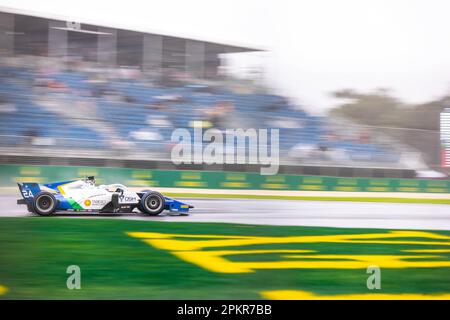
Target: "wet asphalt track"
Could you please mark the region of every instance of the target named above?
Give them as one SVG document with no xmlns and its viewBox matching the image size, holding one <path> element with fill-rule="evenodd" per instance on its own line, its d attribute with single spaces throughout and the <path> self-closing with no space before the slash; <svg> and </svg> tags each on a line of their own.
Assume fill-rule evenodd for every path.
<svg viewBox="0 0 450 320">
<path fill-rule="evenodd" d="M 100 214 L 86 213 L 80 214 L 68 213 L 56 214 L 60 217 L 74 217 L 123 219 L 155 221 L 186 222 L 215 222 L 276 225 L 315 226 L 361 228 L 414 229 L 423 229 L 450 230 L 450 205 L 427 204 L 379 203 L 351 202 L 276 200 L 215 199 L 183 199 L 196 207 L 189 216 L 164 215 L 153 217 L 137 213 L 129 214 Z M 24 206 L 15 204 L 17 197 L 12 195 L 0 195 L 0 217 L 22 217 L 31 216 Z M 46 217 L 36 217 L 44 219 Z"/>
</svg>

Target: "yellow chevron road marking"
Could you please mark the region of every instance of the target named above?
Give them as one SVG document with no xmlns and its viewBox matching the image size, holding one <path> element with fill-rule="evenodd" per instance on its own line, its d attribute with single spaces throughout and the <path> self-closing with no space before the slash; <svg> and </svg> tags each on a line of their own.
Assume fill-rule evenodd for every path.
<svg viewBox="0 0 450 320">
<path fill-rule="evenodd" d="M 8 290 L 8 288 L 4 286 L 0 285 L 0 295 L 4 295 Z"/>
<path fill-rule="evenodd" d="M 365 244 L 422 245 L 450 246 L 450 236 L 421 231 L 392 231 L 383 233 L 302 236 L 274 237 L 246 236 L 198 235 L 192 234 L 169 234 L 149 232 L 129 232 L 128 235 L 140 239 L 158 249 L 167 250 L 178 258 L 213 272 L 226 273 L 247 273 L 254 272 L 259 269 L 365 269 L 369 265 L 376 265 L 382 268 L 425 268 L 450 267 L 450 260 L 442 260 L 446 257 L 436 254 L 444 251 L 421 251 L 435 254 L 419 255 L 392 254 L 388 255 L 348 254 L 299 254 L 312 251 L 299 249 L 295 250 L 249 250 L 245 248 L 223 249 L 229 247 L 240 247 L 269 244 L 292 244 L 324 243 Z M 278 260 L 269 260 L 258 257 L 252 257 L 252 261 L 237 261 L 228 259 L 231 255 L 260 254 L 278 254 Z"/>
<path fill-rule="evenodd" d="M 406 294 L 368 293 L 364 294 L 352 294 L 330 295 L 317 295 L 310 292 L 298 290 L 276 290 L 272 291 L 264 291 L 260 293 L 263 298 L 275 300 L 450 300 L 450 293 L 428 294 L 414 294 L 410 293 Z"/>
</svg>

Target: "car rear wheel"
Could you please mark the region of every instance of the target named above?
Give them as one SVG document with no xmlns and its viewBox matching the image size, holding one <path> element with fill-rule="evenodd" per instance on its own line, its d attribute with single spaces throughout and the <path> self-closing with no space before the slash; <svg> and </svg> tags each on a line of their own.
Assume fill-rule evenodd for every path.
<svg viewBox="0 0 450 320">
<path fill-rule="evenodd" d="M 151 191 L 153 192 L 148 192 L 142 197 L 140 207 L 144 213 L 151 215 L 157 215 L 161 213 L 164 209 L 165 207 L 165 199 L 163 195 L 157 192 Z"/>
<path fill-rule="evenodd" d="M 53 194 L 52 194 L 48 192 L 40 192 L 34 197 L 33 202 L 33 209 L 36 214 L 43 216 L 47 216 L 52 214 L 56 211 L 57 203 L 56 199 Z"/>
</svg>

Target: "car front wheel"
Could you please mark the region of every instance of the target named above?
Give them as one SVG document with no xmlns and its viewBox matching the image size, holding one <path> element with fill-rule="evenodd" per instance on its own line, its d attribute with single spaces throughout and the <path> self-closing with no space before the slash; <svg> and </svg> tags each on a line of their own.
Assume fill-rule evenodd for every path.
<svg viewBox="0 0 450 320">
<path fill-rule="evenodd" d="M 165 207 L 165 199 L 163 195 L 157 192 L 151 191 L 153 192 L 148 192 L 142 197 L 140 207 L 144 213 L 151 215 L 157 215 L 161 213 L 164 209 Z"/>
</svg>

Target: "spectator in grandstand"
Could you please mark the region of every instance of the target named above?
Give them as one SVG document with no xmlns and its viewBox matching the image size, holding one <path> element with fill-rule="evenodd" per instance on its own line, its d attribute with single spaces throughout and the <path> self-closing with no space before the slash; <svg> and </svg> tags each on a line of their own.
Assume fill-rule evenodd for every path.
<svg viewBox="0 0 450 320">
<path fill-rule="evenodd" d="M 358 142 L 363 143 L 370 143 L 371 141 L 370 133 L 367 131 L 362 131 L 358 133 L 358 137 L 357 138 Z"/>
<path fill-rule="evenodd" d="M 12 112 L 16 111 L 16 107 L 15 104 L 10 101 L 9 100 L 7 97 L 0 94 L 0 112 L 3 113 Z"/>
<path fill-rule="evenodd" d="M 158 101 L 147 105 L 146 107 L 150 109 L 157 110 L 167 110 L 168 108 L 168 104 L 166 102 L 162 101 Z"/>
<path fill-rule="evenodd" d="M 219 128 L 223 128 L 227 127 L 227 124 L 230 124 L 230 119 L 233 115 L 235 108 L 233 102 L 228 100 L 218 101 L 214 106 L 203 111 L 203 114 L 206 119 L 203 119 L 211 123 L 212 127 Z"/>
<path fill-rule="evenodd" d="M 62 82 L 57 81 L 57 80 L 52 79 L 47 82 L 47 87 L 50 89 L 55 89 L 63 92 L 68 90 L 68 87 Z"/>
<path fill-rule="evenodd" d="M 127 95 L 124 96 L 124 101 L 127 103 L 137 103 L 137 101 L 134 97 Z"/>
<path fill-rule="evenodd" d="M 170 69 L 163 69 L 160 77 L 158 82 L 156 83 L 160 86 L 165 87 L 174 87 L 179 85 L 179 83 L 177 79 L 174 75 L 174 72 Z"/>
<path fill-rule="evenodd" d="M 107 90 L 105 91 L 104 92 L 104 99 L 105 97 L 108 101 L 115 102 L 124 102 L 124 96 L 122 95 L 118 92 L 114 90 Z"/>
<path fill-rule="evenodd" d="M 34 126 L 26 129 L 23 134 L 25 142 L 24 144 L 27 145 L 33 145 L 36 138 L 37 138 L 40 136 L 40 132 L 38 127 Z"/>
<path fill-rule="evenodd" d="M 173 127 L 173 124 L 167 116 L 161 115 L 149 115 L 146 120 L 146 123 L 155 128 Z"/>
<path fill-rule="evenodd" d="M 276 101 L 271 103 L 271 104 L 265 106 L 264 109 L 265 111 L 270 112 L 278 111 L 284 108 L 286 108 L 288 107 L 288 103 L 286 99 L 283 97 L 279 97 Z"/>
</svg>

